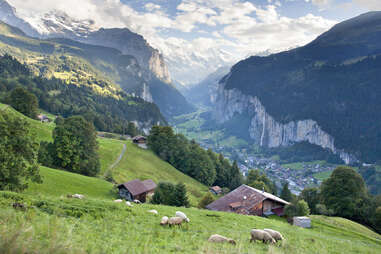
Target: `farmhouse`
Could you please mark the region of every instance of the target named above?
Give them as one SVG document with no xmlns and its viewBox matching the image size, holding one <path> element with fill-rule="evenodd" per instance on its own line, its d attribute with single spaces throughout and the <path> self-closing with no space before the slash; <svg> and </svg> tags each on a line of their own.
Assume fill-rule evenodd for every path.
<svg viewBox="0 0 381 254">
<path fill-rule="evenodd" d="M 40 114 L 36 117 L 40 120 L 40 121 L 45 123 L 50 122 L 50 120 L 46 115 Z"/>
<path fill-rule="evenodd" d="M 138 200 L 143 203 L 146 202 L 146 198 L 148 194 L 152 194 L 156 188 L 156 184 L 151 180 L 140 181 L 139 179 L 134 179 L 136 180 L 131 181 L 118 185 L 119 194 L 121 198 L 131 201 Z"/>
<path fill-rule="evenodd" d="M 218 195 L 222 193 L 222 191 L 221 187 L 217 186 L 214 186 L 210 188 L 210 192 L 216 195 Z"/>
<path fill-rule="evenodd" d="M 147 140 L 147 138 L 143 136 L 135 136 L 137 137 L 133 137 L 132 141 L 134 142 L 132 143 L 139 144 L 146 144 Z"/>
<path fill-rule="evenodd" d="M 206 208 L 210 210 L 218 211 L 233 212 L 235 213 L 249 215 L 266 216 L 274 214 L 281 216 L 284 214 L 284 206 L 290 203 L 271 194 L 251 187 L 246 185 L 241 185 L 241 186 L 219 199 L 208 205 Z"/>
</svg>

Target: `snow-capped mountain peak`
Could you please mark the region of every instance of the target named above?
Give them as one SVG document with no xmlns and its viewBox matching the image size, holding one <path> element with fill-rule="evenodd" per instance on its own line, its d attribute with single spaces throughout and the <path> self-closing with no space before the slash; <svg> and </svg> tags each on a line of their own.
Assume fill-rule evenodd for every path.
<svg viewBox="0 0 381 254">
<path fill-rule="evenodd" d="M 68 38 L 77 37 L 86 37 L 90 33 L 95 31 L 100 28 L 96 25 L 94 21 L 90 19 L 86 19 L 82 20 L 73 18 L 69 16 L 64 12 L 58 10 L 54 10 L 44 14 L 40 16 L 29 17 L 24 19 L 27 21 L 43 36 L 56 37 L 70 37 Z"/>
</svg>

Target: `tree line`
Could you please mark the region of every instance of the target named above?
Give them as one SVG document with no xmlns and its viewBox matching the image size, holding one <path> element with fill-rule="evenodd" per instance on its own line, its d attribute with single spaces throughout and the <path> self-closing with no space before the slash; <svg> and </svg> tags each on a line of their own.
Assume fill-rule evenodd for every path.
<svg viewBox="0 0 381 254">
<path fill-rule="evenodd" d="M 148 137 L 148 146 L 153 151 L 162 159 L 166 161 L 182 172 L 194 178 L 207 186 L 217 185 L 224 188 L 234 189 L 242 184 L 242 177 L 236 161 L 232 164 L 221 154 L 217 154 L 210 150 L 205 150 L 193 140 L 191 141 L 187 140 L 185 136 L 181 134 L 175 134 L 172 128 L 168 126 L 153 126 Z"/>
<path fill-rule="evenodd" d="M 337 216 L 349 219 L 371 227 L 381 233 L 381 195 L 375 196 L 370 194 L 362 176 L 353 169 L 346 166 L 339 166 L 333 171 L 331 176 L 323 182 L 321 186 L 317 188 L 307 188 L 302 191 L 299 196 L 292 195 L 287 187 L 282 189 L 281 198 L 292 203 L 286 209 L 286 214 L 290 217 L 297 215 L 318 214 L 329 216 Z M 298 207 L 305 202 L 302 206 L 309 208 L 303 208 L 306 214 L 299 214 Z"/>
</svg>

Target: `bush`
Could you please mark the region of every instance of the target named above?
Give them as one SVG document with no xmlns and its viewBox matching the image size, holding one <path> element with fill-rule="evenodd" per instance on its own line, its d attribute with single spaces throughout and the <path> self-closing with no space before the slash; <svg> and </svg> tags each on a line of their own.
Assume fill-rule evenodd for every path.
<svg viewBox="0 0 381 254">
<path fill-rule="evenodd" d="M 156 204 L 160 204 L 179 207 L 182 206 L 189 207 L 189 203 L 186 192 L 186 188 L 184 184 L 180 183 L 176 185 L 175 185 L 171 183 L 162 182 L 160 183 L 159 183 L 152 198 L 151 203 Z"/>
<path fill-rule="evenodd" d="M 297 216 L 306 216 L 310 214 L 310 210 L 307 203 L 303 200 L 299 200 L 296 204 L 292 203 L 291 204 L 286 206 L 285 209 L 285 215 L 289 218 L 291 218 Z"/>
<path fill-rule="evenodd" d="M 332 216 L 334 213 L 335 212 L 331 209 L 327 209 L 327 207 L 323 204 L 317 204 L 316 207 L 316 213 L 321 215 Z"/>
<path fill-rule="evenodd" d="M 213 202 L 215 201 L 213 200 L 215 200 L 213 196 L 210 192 L 206 194 L 200 201 L 198 205 L 198 208 L 203 209 L 205 209 L 207 205 L 208 205 Z"/>
</svg>

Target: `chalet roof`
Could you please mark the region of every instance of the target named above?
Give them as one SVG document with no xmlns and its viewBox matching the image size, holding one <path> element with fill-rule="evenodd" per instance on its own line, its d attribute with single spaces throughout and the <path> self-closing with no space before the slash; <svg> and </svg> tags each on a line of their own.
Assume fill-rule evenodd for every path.
<svg viewBox="0 0 381 254">
<path fill-rule="evenodd" d="M 134 196 L 139 195 L 143 193 L 147 192 L 147 188 L 146 187 L 143 183 L 143 182 L 138 179 L 136 179 L 119 185 L 118 188 L 122 187 L 123 186 Z"/>
<path fill-rule="evenodd" d="M 212 186 L 214 187 L 209 188 L 215 192 L 221 192 L 221 190 L 222 192 L 221 187 L 217 186 Z"/>
<path fill-rule="evenodd" d="M 207 206 L 207 209 L 221 211 L 231 211 L 231 208 L 237 207 L 238 203 L 242 207 L 249 209 L 261 202 L 267 199 L 269 199 L 285 205 L 289 204 L 288 202 L 277 197 L 271 194 L 251 187 L 246 185 L 242 185 L 221 198 L 213 202 Z"/>
<path fill-rule="evenodd" d="M 136 136 L 132 138 L 133 141 L 137 140 L 135 141 L 140 140 L 147 140 L 147 138 L 143 136 Z"/>
<path fill-rule="evenodd" d="M 153 180 L 149 179 L 143 181 L 142 182 L 146 188 L 147 191 L 151 191 L 155 189 L 156 189 L 157 186 Z"/>
</svg>

